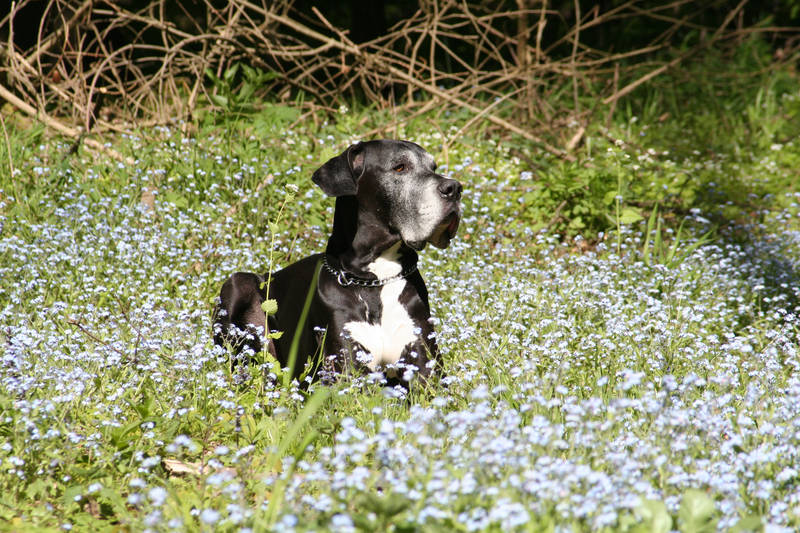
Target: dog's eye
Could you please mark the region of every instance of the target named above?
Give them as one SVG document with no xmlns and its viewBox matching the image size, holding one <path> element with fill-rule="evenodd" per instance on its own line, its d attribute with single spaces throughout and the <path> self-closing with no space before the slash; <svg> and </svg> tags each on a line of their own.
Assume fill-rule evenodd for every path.
<svg viewBox="0 0 800 533">
<path fill-rule="evenodd" d="M 403 163 L 396 165 L 393 169 L 394 171 L 399 172 L 403 172 L 406 168 L 405 164 L 401 164 Z"/>
</svg>

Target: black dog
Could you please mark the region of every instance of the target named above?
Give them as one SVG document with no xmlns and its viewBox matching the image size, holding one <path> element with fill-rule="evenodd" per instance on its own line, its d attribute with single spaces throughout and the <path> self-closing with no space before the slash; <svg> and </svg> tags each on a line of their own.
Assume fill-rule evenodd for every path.
<svg viewBox="0 0 800 533">
<path fill-rule="evenodd" d="M 338 374 L 350 368 L 374 371 L 399 362 L 386 374 L 390 382 L 407 386 L 412 373 L 427 379 L 439 358 L 430 317 L 427 289 L 417 269 L 417 253 L 429 242 L 439 248 L 447 248 L 459 225 L 462 184 L 437 174 L 433 157 L 416 144 L 407 141 L 379 140 L 355 144 L 319 168 L 311 178 L 327 194 L 336 198 L 333 228 L 325 253 L 312 255 L 273 274 L 267 291 L 263 286 L 267 276 L 239 272 L 224 283 L 215 315 L 215 343 L 232 346 L 237 352 L 247 345 L 256 353 L 262 349 L 261 334 L 265 327 L 265 313 L 260 305 L 268 298 L 277 300 L 277 312 L 266 319 L 269 331 L 283 331 L 282 337 L 268 340 L 268 349 L 284 367 L 288 364 L 293 341 L 298 342 L 293 375 L 299 376 L 310 356 L 315 373 L 321 367 Z M 304 305 L 310 290 L 310 305 Z"/>
</svg>

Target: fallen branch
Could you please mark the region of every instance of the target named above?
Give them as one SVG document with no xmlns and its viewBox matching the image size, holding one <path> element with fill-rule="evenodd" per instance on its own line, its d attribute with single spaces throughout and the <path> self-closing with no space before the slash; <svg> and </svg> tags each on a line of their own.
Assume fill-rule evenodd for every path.
<svg viewBox="0 0 800 533">
<path fill-rule="evenodd" d="M 47 126 L 84 144 L 93 150 L 101 152 L 118 161 L 132 165 L 135 163 L 134 159 L 127 157 L 95 140 L 86 138 L 82 132 L 74 128 L 70 127 L 55 119 L 43 113 L 39 113 L 35 108 L 23 101 L 5 88 L 4 86 L 0 85 L 0 96 L 7 101 L 13 106 L 36 119 L 41 121 Z"/>
</svg>

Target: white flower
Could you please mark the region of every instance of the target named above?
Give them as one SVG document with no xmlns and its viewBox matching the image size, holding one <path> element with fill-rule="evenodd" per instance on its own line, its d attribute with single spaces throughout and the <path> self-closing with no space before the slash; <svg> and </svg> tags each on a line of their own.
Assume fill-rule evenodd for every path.
<svg viewBox="0 0 800 533">
<path fill-rule="evenodd" d="M 148 497 L 154 506 L 159 506 L 163 505 L 167 498 L 168 494 L 166 490 L 162 487 L 152 487 L 148 492 Z"/>
<path fill-rule="evenodd" d="M 211 509 L 204 509 L 199 516 L 201 522 L 211 525 L 215 524 L 219 521 L 220 515 L 218 511 Z"/>
</svg>

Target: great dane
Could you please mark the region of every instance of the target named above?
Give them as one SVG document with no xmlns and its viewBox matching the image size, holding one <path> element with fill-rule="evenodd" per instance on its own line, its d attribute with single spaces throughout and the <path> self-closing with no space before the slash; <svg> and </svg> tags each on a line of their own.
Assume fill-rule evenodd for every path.
<svg viewBox="0 0 800 533">
<path fill-rule="evenodd" d="M 434 158 L 416 143 L 394 140 L 375 140 L 351 145 L 344 153 L 326 162 L 311 178 L 327 195 L 336 197 L 333 227 L 325 253 L 308 256 L 269 276 L 269 286 L 265 287 L 268 276 L 239 272 L 224 282 L 215 314 L 215 342 L 240 352 L 247 346 L 255 352 L 262 351 L 264 334 L 276 331 L 284 332 L 279 338 L 267 338 L 267 348 L 284 368 L 289 362 L 293 341 L 296 345 L 293 376 L 299 376 L 309 361 L 314 374 L 325 369 L 333 375 L 351 371 L 383 371 L 388 384 L 408 387 L 414 374 L 425 381 L 439 362 L 426 287 L 417 267 L 418 254 L 429 242 L 440 249 L 448 247 L 457 230 L 460 219 L 461 183 L 437 174 Z M 277 300 L 277 311 L 267 317 L 261 305 L 267 298 Z"/>
</svg>

